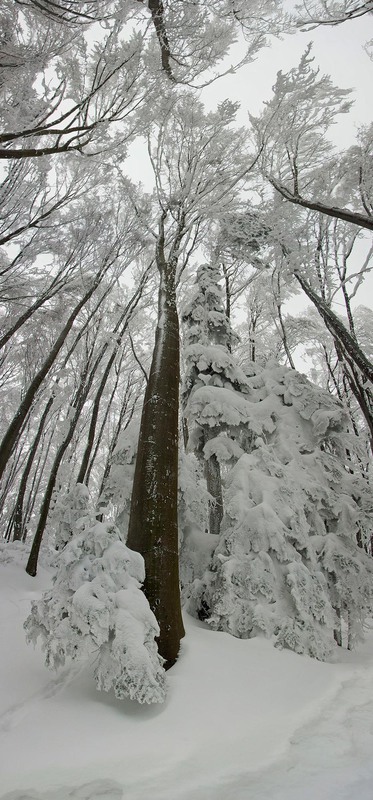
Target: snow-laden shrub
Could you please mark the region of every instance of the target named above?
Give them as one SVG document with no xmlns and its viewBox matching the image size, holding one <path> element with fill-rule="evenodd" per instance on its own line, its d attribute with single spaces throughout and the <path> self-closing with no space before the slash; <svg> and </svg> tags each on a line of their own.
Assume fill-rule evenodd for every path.
<svg viewBox="0 0 373 800">
<path fill-rule="evenodd" d="M 142 703 L 164 702 L 165 694 L 165 674 L 155 640 L 159 633 L 158 624 L 141 589 L 145 577 L 144 562 L 141 555 L 132 551 L 122 542 L 118 528 L 114 524 L 97 522 L 74 536 L 66 545 L 58 557 L 56 573 L 51 590 L 44 593 L 40 601 L 33 602 L 31 612 L 25 623 L 28 642 L 36 643 L 40 636 L 46 656 L 46 665 L 54 670 L 63 666 L 68 659 L 89 659 L 94 655 L 97 688 L 107 691 L 112 688 L 118 698 L 128 697 Z"/>
<path fill-rule="evenodd" d="M 262 368 L 252 361 L 239 367 L 233 351 L 235 340 L 224 308 L 219 269 L 213 265 L 201 265 L 192 294 L 183 314 L 185 328 L 184 353 L 186 373 L 183 392 L 184 414 L 188 431 L 188 447 L 195 452 L 213 489 L 219 486 L 213 497 L 219 505 L 220 516 L 209 538 L 201 532 L 183 541 L 183 563 L 188 566 L 192 584 L 183 591 L 190 612 L 206 620 L 213 627 L 243 638 L 265 634 L 278 645 L 325 660 L 336 642 L 342 643 L 342 627 L 348 631 L 348 646 L 362 635 L 364 619 L 372 607 L 373 561 L 356 542 L 370 542 L 371 535 L 367 497 L 367 481 L 362 479 L 357 460 L 351 460 L 355 445 L 346 428 L 347 419 L 342 405 L 299 373 L 273 362 Z M 203 569 L 209 550 L 213 551 L 207 568 Z"/>
</svg>

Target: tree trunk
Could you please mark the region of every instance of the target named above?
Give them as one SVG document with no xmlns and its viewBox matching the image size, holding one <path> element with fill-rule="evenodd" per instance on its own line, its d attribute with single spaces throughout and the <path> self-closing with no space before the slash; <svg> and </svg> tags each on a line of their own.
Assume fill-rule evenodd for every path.
<svg viewBox="0 0 373 800">
<path fill-rule="evenodd" d="M 207 489 L 209 493 L 213 498 L 215 502 L 210 502 L 209 509 L 209 534 L 220 535 L 220 527 L 224 512 L 223 507 L 223 502 L 220 467 L 218 460 L 214 454 L 205 463 L 205 474 L 207 485 Z"/>
<path fill-rule="evenodd" d="M 110 443 L 98 493 L 97 509 L 98 509 L 97 519 L 102 522 L 104 517 L 106 503 L 102 499 L 106 487 L 106 483 L 109 476 L 112 464 L 112 458 L 121 432 L 125 431 L 133 417 L 136 400 L 133 404 L 123 428 L 123 422 L 128 410 L 129 402 L 129 378 L 127 382 L 127 387 L 121 408 Z M 86 479 L 87 485 L 92 467 L 97 453 L 97 442 L 94 454 L 93 453 L 89 467 L 87 471 Z M 96 441 L 99 442 L 102 436 L 103 430 L 103 424 Z M 109 402 L 111 404 L 118 381 L 116 381 L 112 395 Z M 102 421 L 104 425 L 105 420 Z"/>
<path fill-rule="evenodd" d="M 80 379 L 80 384 L 75 393 L 75 397 L 71 406 L 74 411 L 70 421 L 67 433 L 57 450 L 50 474 L 40 511 L 39 519 L 28 561 L 26 567 L 26 572 L 34 578 L 37 572 L 37 567 L 40 548 L 49 512 L 51 502 L 57 478 L 58 471 L 65 453 L 72 440 L 75 430 L 88 395 L 96 372 L 100 362 L 100 356 L 97 357 L 95 363 L 88 376 L 92 353 L 92 350 L 87 356 L 86 361 Z"/>
<path fill-rule="evenodd" d="M 20 483 L 14 510 L 13 529 L 13 541 L 21 541 L 23 536 L 24 529 L 23 520 L 23 506 L 27 483 L 31 469 L 33 465 L 35 457 L 48 415 L 53 403 L 54 396 L 52 395 L 49 399 L 45 407 L 44 411 L 40 420 L 38 429 L 29 453 Z"/>
<path fill-rule="evenodd" d="M 160 283 L 158 305 L 158 320 L 151 368 L 144 399 L 133 487 L 127 544 L 132 549 L 141 553 L 145 561 L 146 577 L 143 589 L 160 626 L 158 645 L 160 654 L 165 660 L 165 669 L 171 667 L 176 661 L 184 631 L 181 612 L 178 560 L 178 521 L 177 510 L 178 488 L 178 417 L 179 395 L 179 331 L 175 287 L 175 264 L 165 259 L 163 232 L 162 226 L 157 251 L 157 264 L 160 274 Z"/>
<path fill-rule="evenodd" d="M 294 275 L 309 298 L 313 303 L 329 328 L 335 338 L 337 338 L 343 348 L 352 360 L 361 371 L 366 381 L 373 381 L 373 366 L 361 349 L 358 344 L 345 327 L 342 322 L 334 313 L 321 297 L 316 293 L 302 275 L 298 271 L 294 271 Z"/>
</svg>

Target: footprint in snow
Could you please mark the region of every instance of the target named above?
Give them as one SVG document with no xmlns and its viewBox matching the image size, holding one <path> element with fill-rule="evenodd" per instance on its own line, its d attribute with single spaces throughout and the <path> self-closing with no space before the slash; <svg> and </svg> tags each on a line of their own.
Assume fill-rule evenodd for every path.
<svg viewBox="0 0 373 800">
<path fill-rule="evenodd" d="M 39 793 L 33 790 L 19 790 L 13 791 L 2 796 L 0 800 L 123 800 L 124 796 L 122 787 L 117 783 L 111 780 L 98 780 L 80 786 L 72 787 L 62 787 L 56 790 Z"/>
<path fill-rule="evenodd" d="M 82 668 L 81 666 L 74 669 L 65 670 L 58 676 L 50 681 L 42 688 L 29 697 L 10 707 L 0 715 L 0 730 L 7 731 L 12 729 L 22 722 L 40 700 L 46 700 L 55 696 L 67 686 L 80 672 Z"/>
</svg>

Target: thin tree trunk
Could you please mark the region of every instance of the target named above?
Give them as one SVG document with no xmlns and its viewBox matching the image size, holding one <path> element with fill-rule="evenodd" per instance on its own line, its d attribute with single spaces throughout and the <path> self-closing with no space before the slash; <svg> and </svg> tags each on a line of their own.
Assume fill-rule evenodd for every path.
<svg viewBox="0 0 373 800">
<path fill-rule="evenodd" d="M 23 526 L 22 541 L 25 542 L 27 538 L 27 527 L 31 519 L 39 492 L 40 487 L 46 466 L 48 462 L 50 452 L 54 436 L 54 431 L 52 427 L 45 449 L 45 452 L 42 451 L 39 456 L 34 472 L 26 504 L 23 515 Z"/>
<path fill-rule="evenodd" d="M 68 433 L 58 449 L 54 461 L 41 507 L 38 524 L 32 545 L 28 561 L 26 567 L 26 571 L 30 576 L 35 577 L 37 573 L 38 557 L 48 515 L 54 488 L 56 483 L 57 475 L 63 456 L 73 436 L 78 419 L 78 414 L 76 413 L 70 425 Z"/>
<path fill-rule="evenodd" d="M 371 393 L 368 384 L 373 381 L 373 366 L 344 325 L 324 301 L 316 293 L 299 272 L 293 273 L 309 298 L 318 310 L 334 340 L 337 354 L 345 368 L 346 377 L 359 404 L 369 429 L 371 440 L 371 446 L 373 451 L 373 418 Z"/>
<path fill-rule="evenodd" d="M 95 280 L 71 313 L 65 325 L 56 340 L 51 350 L 40 369 L 35 376 L 30 385 L 18 409 L 11 422 L 0 446 L 0 479 L 1 479 L 18 438 L 23 424 L 31 408 L 36 396 L 37 392 L 51 368 L 67 337 L 77 316 L 94 292 L 98 286 L 104 271 L 101 269 L 98 273 Z"/>
<path fill-rule="evenodd" d="M 93 382 L 94 376 L 100 361 L 100 357 L 97 357 L 95 363 L 90 372 L 88 381 L 87 376 L 92 355 L 92 351 L 87 357 L 86 363 L 81 375 L 80 384 L 76 391 L 74 403 L 72 405 L 74 412 L 71 419 L 67 433 L 64 439 L 57 450 L 53 464 L 41 508 L 38 523 L 26 568 L 26 572 L 33 577 L 36 575 L 39 552 L 47 520 L 53 493 L 57 478 L 58 471 L 65 453 L 72 440 L 79 418 Z"/>
<path fill-rule="evenodd" d="M 278 319 L 281 331 L 281 337 L 284 349 L 291 369 L 295 370 L 295 365 L 288 345 L 286 328 L 282 314 L 282 304 L 281 293 L 280 276 L 280 272 L 278 269 L 272 276 L 272 284 Z M 274 286 L 275 277 L 276 277 L 277 287 Z M 256 359 L 252 359 L 253 361 Z"/>
<path fill-rule="evenodd" d="M 13 541 L 18 541 L 22 540 L 23 532 L 23 506 L 27 483 L 36 453 L 43 431 L 46 420 L 53 402 L 54 397 L 50 396 L 40 420 L 37 432 L 31 447 L 29 453 L 19 486 L 19 488 L 14 510 L 13 525 Z"/>
<path fill-rule="evenodd" d="M 119 379 L 119 369 L 118 371 L 113 388 L 109 399 L 106 405 L 104 414 L 101 422 L 99 431 L 93 451 L 92 455 L 91 455 L 85 478 L 87 487 L 88 486 L 90 478 L 91 473 L 93 468 L 102 439 L 104 430 L 108 419 L 111 407 L 117 390 Z M 111 451 L 111 442 L 109 448 L 109 454 Z M 101 489 L 98 494 L 98 497 L 100 497 Z M 105 467 L 103 475 L 105 474 Z"/>
<path fill-rule="evenodd" d="M 97 391 L 93 406 L 86 447 L 77 479 L 77 483 L 84 483 L 91 453 L 93 448 L 99 411 L 101 400 L 109 375 L 125 333 L 128 327 L 131 318 L 137 306 L 142 294 L 142 292 L 148 276 L 148 271 L 146 271 L 136 291 L 124 309 L 115 327 L 114 334 L 119 330 L 120 325 L 122 325 L 121 331 L 117 336 L 116 345 L 109 359 L 105 369 Z"/>
<path fill-rule="evenodd" d="M 102 396 L 117 352 L 113 352 L 107 364 L 102 378 L 97 391 L 93 405 L 86 446 L 77 478 L 77 483 L 84 483 L 90 456 L 93 447 L 99 411 Z"/>
<path fill-rule="evenodd" d="M 337 337 L 343 348 L 349 355 L 353 361 L 363 374 L 366 380 L 373 382 L 373 366 L 369 360 L 365 355 L 355 340 L 348 331 L 343 324 L 321 297 L 319 297 L 305 279 L 298 271 L 294 271 L 294 275 L 309 298 L 314 304 L 326 323 L 329 323 L 330 327 L 334 332 L 334 338 Z"/>
</svg>

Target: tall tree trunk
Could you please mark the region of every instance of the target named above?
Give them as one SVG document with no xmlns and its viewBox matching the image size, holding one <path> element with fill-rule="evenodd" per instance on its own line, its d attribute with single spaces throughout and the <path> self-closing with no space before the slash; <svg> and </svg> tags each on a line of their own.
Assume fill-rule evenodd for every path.
<svg viewBox="0 0 373 800">
<path fill-rule="evenodd" d="M 176 266 L 171 259 L 166 260 L 164 252 L 163 216 L 157 248 L 157 264 L 160 275 L 158 306 L 158 318 L 152 362 L 144 399 L 133 487 L 127 544 L 132 549 L 141 553 L 145 561 L 146 576 L 144 586 L 144 591 L 160 626 L 158 645 L 160 654 L 165 660 L 165 669 L 171 667 L 176 661 L 184 631 L 181 612 L 178 559 L 178 518 L 177 511 L 178 489 L 178 418 L 179 396 L 179 327 L 176 305 L 175 276 Z"/>
</svg>

